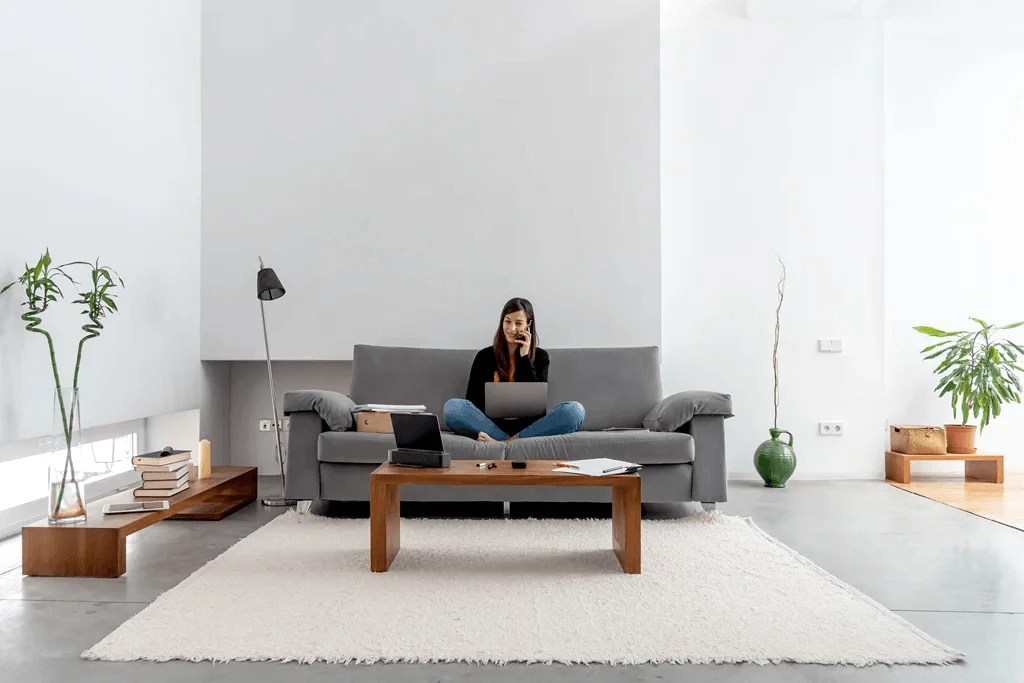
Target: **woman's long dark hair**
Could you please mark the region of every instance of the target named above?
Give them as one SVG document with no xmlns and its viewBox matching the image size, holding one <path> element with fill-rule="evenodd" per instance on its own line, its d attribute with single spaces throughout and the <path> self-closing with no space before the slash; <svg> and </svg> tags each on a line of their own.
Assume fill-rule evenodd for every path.
<svg viewBox="0 0 1024 683">
<path fill-rule="evenodd" d="M 493 345 L 498 375 L 501 381 L 511 381 L 514 368 L 507 341 L 504 334 L 503 327 L 504 317 L 517 311 L 525 312 L 531 335 L 531 344 L 529 352 L 530 359 L 534 358 L 538 342 L 537 328 L 532 304 L 528 299 L 516 297 L 509 300 L 503 307 L 494 339 Z"/>
</svg>

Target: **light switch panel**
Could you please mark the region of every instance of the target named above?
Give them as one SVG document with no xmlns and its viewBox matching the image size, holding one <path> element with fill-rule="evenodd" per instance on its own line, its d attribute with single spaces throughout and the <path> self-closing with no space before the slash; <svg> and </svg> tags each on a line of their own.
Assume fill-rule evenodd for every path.
<svg viewBox="0 0 1024 683">
<path fill-rule="evenodd" d="M 819 352 L 828 353 L 841 353 L 843 350 L 843 339 L 818 339 L 818 346 Z"/>
</svg>

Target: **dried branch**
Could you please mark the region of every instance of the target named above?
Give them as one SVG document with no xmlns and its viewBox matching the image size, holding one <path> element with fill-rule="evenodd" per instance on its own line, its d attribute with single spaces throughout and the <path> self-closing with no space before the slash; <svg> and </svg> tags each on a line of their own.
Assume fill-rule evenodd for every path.
<svg viewBox="0 0 1024 683">
<path fill-rule="evenodd" d="M 777 285 L 778 299 L 778 304 L 776 310 L 776 321 L 773 352 L 774 396 L 774 418 L 773 422 L 774 428 L 778 429 L 778 411 L 780 400 L 778 355 L 781 323 L 781 310 L 783 305 L 787 271 L 784 263 L 777 253 L 776 254 L 781 270 L 780 278 Z"/>
</svg>

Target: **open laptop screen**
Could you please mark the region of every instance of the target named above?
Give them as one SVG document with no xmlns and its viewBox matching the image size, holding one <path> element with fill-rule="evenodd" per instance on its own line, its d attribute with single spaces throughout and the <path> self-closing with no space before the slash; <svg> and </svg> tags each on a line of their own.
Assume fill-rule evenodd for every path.
<svg viewBox="0 0 1024 683">
<path fill-rule="evenodd" d="M 391 416 L 393 430 L 397 447 L 401 449 L 421 450 L 435 452 L 444 452 L 438 420 L 435 414 L 428 413 L 414 414 L 394 413 Z"/>
</svg>

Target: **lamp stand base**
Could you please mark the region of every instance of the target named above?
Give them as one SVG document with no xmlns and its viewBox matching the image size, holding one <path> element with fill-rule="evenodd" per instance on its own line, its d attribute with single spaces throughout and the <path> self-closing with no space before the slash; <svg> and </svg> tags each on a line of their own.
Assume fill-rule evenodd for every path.
<svg viewBox="0 0 1024 683">
<path fill-rule="evenodd" d="M 276 495 L 264 497 L 261 502 L 264 506 L 275 507 L 284 507 L 296 505 L 297 501 L 295 500 L 287 499 L 282 496 Z"/>
</svg>

